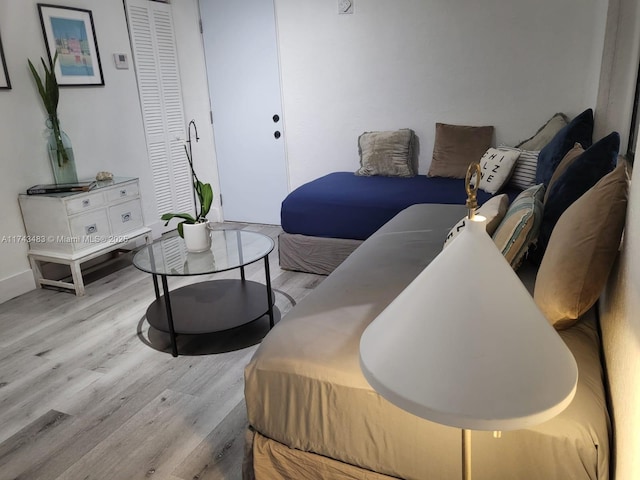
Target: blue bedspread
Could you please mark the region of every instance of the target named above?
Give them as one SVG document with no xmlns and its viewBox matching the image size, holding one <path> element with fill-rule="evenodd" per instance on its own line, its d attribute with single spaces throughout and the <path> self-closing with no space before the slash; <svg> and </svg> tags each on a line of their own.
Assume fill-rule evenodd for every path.
<svg viewBox="0 0 640 480">
<path fill-rule="evenodd" d="M 464 180 L 420 175 L 408 178 L 373 176 L 369 177 L 355 175 L 351 172 L 335 172 L 322 177 L 301 186 L 290 193 L 282 203 L 281 216 L 281 225 L 285 232 L 310 236 L 364 240 L 399 212 L 412 205 L 421 203 L 464 204 L 466 200 Z M 480 205 L 493 196 L 479 189 L 478 200 Z M 516 189 L 507 189 L 502 193 L 507 193 L 512 200 L 520 191 Z"/>
</svg>

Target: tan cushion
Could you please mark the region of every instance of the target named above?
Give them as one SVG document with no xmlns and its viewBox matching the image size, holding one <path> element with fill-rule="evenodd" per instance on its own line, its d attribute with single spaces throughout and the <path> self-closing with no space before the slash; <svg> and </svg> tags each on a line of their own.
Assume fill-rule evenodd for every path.
<svg viewBox="0 0 640 480">
<path fill-rule="evenodd" d="M 517 147 L 524 150 L 540 150 L 550 142 L 553 138 L 562 128 L 568 124 L 568 119 L 566 115 L 562 113 L 556 113 L 530 138 L 518 144 Z"/>
<path fill-rule="evenodd" d="M 593 187 L 572 204 L 562 215 L 555 226 L 538 272 L 534 293 L 534 299 L 551 324 L 558 329 L 568 328 L 594 304 L 600 295 L 618 251 L 625 222 L 629 177 L 623 160 L 614 171 L 605 176 Z"/>
<path fill-rule="evenodd" d="M 493 236 L 494 242 L 505 258 L 514 269 L 518 268 L 529 248 L 537 239 L 542 218 L 542 201 L 544 194 L 544 185 L 540 184 L 529 188 L 520 193 L 509 207 L 507 212 Z"/>
<path fill-rule="evenodd" d="M 395 131 L 369 132 L 362 133 L 358 139 L 361 167 L 354 173 L 361 176 L 374 176 L 372 175 L 403 177 L 411 177 L 415 176 L 417 168 L 414 169 L 414 132 L 410 129 L 402 129 Z"/>
<path fill-rule="evenodd" d="M 506 213 L 509 205 L 509 197 L 505 193 L 491 198 L 476 210 L 476 214 L 486 218 L 486 230 L 489 235 L 493 235 Z M 466 227 L 467 215 L 450 230 L 446 238 L 444 245 L 445 246 L 459 234 Z"/>
<path fill-rule="evenodd" d="M 494 126 L 465 126 L 436 123 L 435 140 L 432 161 L 429 169 L 428 176 L 433 177 L 465 178 L 468 166 L 471 162 L 478 161 L 491 145 L 494 130 Z"/>
<path fill-rule="evenodd" d="M 546 203 L 548 196 L 553 184 L 554 184 L 572 163 L 584 152 L 584 148 L 582 147 L 580 143 L 575 143 L 573 148 L 565 155 L 554 172 L 550 180 L 546 190 L 543 203 Z"/>
</svg>

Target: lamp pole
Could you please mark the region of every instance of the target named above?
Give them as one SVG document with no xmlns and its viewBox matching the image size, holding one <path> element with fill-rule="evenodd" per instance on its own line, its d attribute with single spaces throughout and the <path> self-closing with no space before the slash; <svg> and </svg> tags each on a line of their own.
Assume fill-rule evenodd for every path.
<svg viewBox="0 0 640 480">
<path fill-rule="evenodd" d="M 463 480 L 471 480 L 471 430 L 466 429 L 462 429 L 462 476 Z"/>
</svg>

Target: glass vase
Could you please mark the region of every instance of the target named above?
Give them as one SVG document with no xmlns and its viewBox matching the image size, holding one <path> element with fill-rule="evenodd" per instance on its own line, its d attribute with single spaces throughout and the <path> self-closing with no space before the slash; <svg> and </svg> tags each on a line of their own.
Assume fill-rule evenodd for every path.
<svg viewBox="0 0 640 480">
<path fill-rule="evenodd" d="M 52 168 L 55 182 L 56 184 L 69 183 L 74 183 L 78 182 L 73 151 L 70 139 L 64 131 L 60 128 L 60 124 L 57 118 L 49 118 L 46 123 L 49 130 L 48 144 L 47 142 L 48 153 Z"/>
</svg>

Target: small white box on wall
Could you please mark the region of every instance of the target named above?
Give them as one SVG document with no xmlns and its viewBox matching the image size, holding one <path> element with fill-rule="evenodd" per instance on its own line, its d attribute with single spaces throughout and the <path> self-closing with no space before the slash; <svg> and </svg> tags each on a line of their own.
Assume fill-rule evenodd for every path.
<svg viewBox="0 0 640 480">
<path fill-rule="evenodd" d="M 128 69 L 129 67 L 128 61 L 128 57 L 126 53 L 114 53 L 113 56 L 116 69 Z"/>
</svg>

